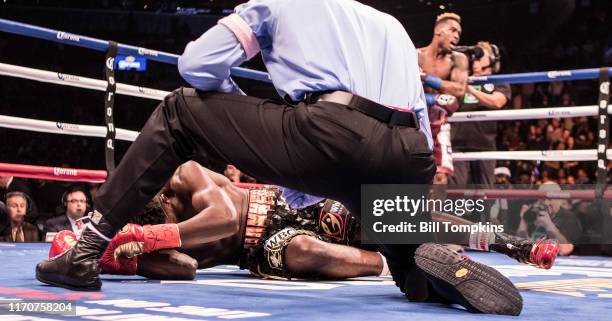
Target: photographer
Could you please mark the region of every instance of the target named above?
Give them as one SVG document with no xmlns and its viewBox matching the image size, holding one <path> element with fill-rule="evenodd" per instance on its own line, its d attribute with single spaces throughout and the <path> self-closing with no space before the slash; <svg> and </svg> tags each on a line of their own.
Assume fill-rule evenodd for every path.
<svg viewBox="0 0 612 321">
<path fill-rule="evenodd" d="M 574 245 L 580 240 L 583 231 L 581 222 L 574 213 L 570 211 L 566 200 L 556 199 L 548 199 L 544 201 L 540 200 L 531 205 L 525 205 L 521 208 L 520 217 L 520 222 L 517 231 L 517 236 L 527 238 L 534 240 L 543 238 L 556 239 L 559 243 L 559 255 L 570 255 L 574 249 Z M 561 191 L 559 185 L 553 182 L 547 182 L 540 186 L 539 191 L 557 192 Z"/>
<path fill-rule="evenodd" d="M 496 151 L 497 122 L 483 121 L 481 122 L 465 122 L 453 123 L 451 130 L 451 142 L 455 152 Z M 480 111 L 503 108 L 511 98 L 511 92 L 509 84 L 485 84 L 483 85 L 468 85 L 466 92 L 460 101 L 459 112 L 465 112 Z M 496 160 L 480 160 L 475 161 L 455 162 L 454 167 L 454 175 L 450 181 L 455 184 L 481 184 L 491 188 L 495 181 L 494 172 Z M 456 49 L 465 53 L 469 58 L 472 71 L 474 76 L 490 75 L 498 72 L 500 68 L 500 55 L 498 47 L 487 42 L 478 42 L 477 46 L 461 47 Z"/>
</svg>

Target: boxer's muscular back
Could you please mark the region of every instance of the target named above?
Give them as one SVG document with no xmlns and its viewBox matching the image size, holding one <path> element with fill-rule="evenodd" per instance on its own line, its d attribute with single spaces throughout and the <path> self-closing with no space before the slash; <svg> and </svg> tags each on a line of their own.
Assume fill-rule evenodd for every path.
<svg viewBox="0 0 612 321">
<path fill-rule="evenodd" d="M 229 179 L 204 167 L 193 161 L 190 161 L 183 164 L 176 170 L 169 183 L 169 191 L 177 196 L 181 202 L 184 209 L 178 213 L 180 222 L 188 219 L 213 204 L 222 204 L 228 207 L 233 208 L 240 207 L 244 199 L 244 194 L 238 188 L 233 185 Z"/>
</svg>

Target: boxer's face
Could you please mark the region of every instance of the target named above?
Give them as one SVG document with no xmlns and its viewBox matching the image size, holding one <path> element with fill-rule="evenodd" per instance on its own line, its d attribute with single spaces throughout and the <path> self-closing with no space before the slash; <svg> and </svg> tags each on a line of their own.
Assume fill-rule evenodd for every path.
<svg viewBox="0 0 612 321">
<path fill-rule="evenodd" d="M 450 51 L 454 49 L 459 43 L 462 31 L 461 26 L 456 20 L 450 19 L 445 20 L 447 21 L 442 22 L 437 26 L 435 28 L 435 33 L 438 38 L 439 44 L 442 49 L 446 51 Z"/>
</svg>

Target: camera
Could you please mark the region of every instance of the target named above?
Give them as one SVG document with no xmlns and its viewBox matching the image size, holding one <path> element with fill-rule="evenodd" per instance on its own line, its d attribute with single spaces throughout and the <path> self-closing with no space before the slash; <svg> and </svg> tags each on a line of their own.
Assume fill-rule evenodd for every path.
<svg viewBox="0 0 612 321">
<path fill-rule="evenodd" d="M 481 47 L 474 45 L 472 46 L 457 46 L 454 50 L 454 51 L 462 53 L 466 55 L 469 61 L 470 65 L 471 65 L 474 60 L 478 60 L 484 56 L 484 51 Z"/>
<path fill-rule="evenodd" d="M 545 212 L 549 214 L 550 214 L 550 209 L 548 205 L 541 201 L 537 201 L 529 207 L 525 213 L 524 213 L 523 217 L 526 223 L 531 224 L 535 221 L 540 212 Z"/>
</svg>

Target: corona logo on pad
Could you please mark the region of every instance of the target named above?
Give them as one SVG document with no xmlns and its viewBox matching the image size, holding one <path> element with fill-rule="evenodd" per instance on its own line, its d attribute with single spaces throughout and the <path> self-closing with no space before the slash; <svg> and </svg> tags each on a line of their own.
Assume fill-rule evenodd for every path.
<svg viewBox="0 0 612 321">
<path fill-rule="evenodd" d="M 157 51 L 144 48 L 138 48 L 138 53 L 139 55 L 148 56 L 158 56 L 158 52 Z"/>
<path fill-rule="evenodd" d="M 62 31 L 58 31 L 60 32 L 57 32 L 56 38 L 60 40 L 68 40 L 76 42 L 80 42 L 80 36 L 68 33 Z"/>
<path fill-rule="evenodd" d="M 549 111 L 548 114 L 550 116 L 556 116 L 567 115 L 571 115 L 571 112 L 569 111 Z"/>
<path fill-rule="evenodd" d="M 54 175 L 57 176 L 77 176 L 78 174 L 76 169 L 61 168 L 55 167 L 54 168 Z"/>
<path fill-rule="evenodd" d="M 69 129 L 78 130 L 79 128 L 80 127 L 76 124 L 72 124 L 59 122 L 56 122 L 56 127 L 59 129 Z"/>
<path fill-rule="evenodd" d="M 479 118 L 486 118 L 486 115 L 484 114 L 468 114 L 467 113 L 466 118 L 470 119 Z"/>
<path fill-rule="evenodd" d="M 572 72 L 570 71 L 551 71 L 547 73 L 547 77 L 551 79 L 554 79 L 558 77 L 571 76 L 572 76 Z"/>
<path fill-rule="evenodd" d="M 57 75 L 58 79 L 65 81 L 80 81 L 80 78 L 77 76 L 67 74 L 59 73 L 58 71 Z"/>
<path fill-rule="evenodd" d="M 471 79 L 469 80 L 474 81 L 488 81 L 488 77 L 486 76 L 473 76 L 469 78 Z"/>
</svg>

